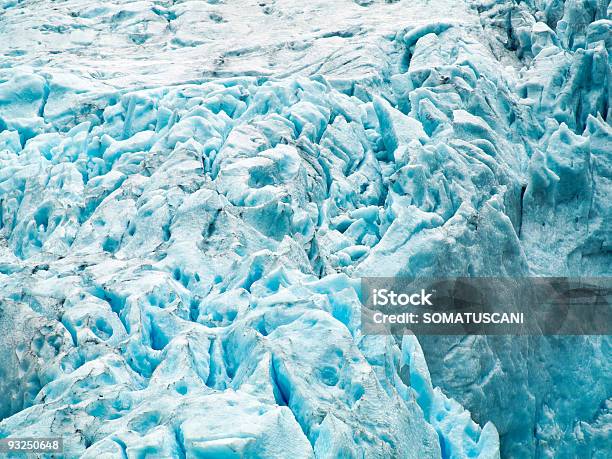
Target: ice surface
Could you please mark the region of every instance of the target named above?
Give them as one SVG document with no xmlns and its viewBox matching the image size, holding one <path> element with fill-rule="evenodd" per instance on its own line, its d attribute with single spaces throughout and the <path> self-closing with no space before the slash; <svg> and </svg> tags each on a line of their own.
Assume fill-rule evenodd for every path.
<svg viewBox="0 0 612 459">
<path fill-rule="evenodd" d="M 612 369 L 610 337 L 541 338 L 527 337 L 365 337 L 360 326 L 359 276 L 440 276 L 611 275 L 610 23 L 607 3 L 584 0 L 515 2 L 421 1 L 124 1 L 102 2 L 6 0 L 0 3 L 0 389 L 0 437 L 64 437 L 68 457 L 406 457 L 483 458 L 508 457 L 609 457 Z"/>
</svg>

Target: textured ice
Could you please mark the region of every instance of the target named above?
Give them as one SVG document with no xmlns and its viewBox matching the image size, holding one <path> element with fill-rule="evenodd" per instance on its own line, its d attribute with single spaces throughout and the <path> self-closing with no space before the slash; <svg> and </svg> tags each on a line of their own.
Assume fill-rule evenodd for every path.
<svg viewBox="0 0 612 459">
<path fill-rule="evenodd" d="M 38 1 L 0 0 L 0 437 L 64 437 L 67 457 L 322 457 L 493 458 L 500 457 L 610 457 L 612 369 L 610 337 L 365 337 L 360 327 L 359 276 L 566 276 L 611 274 L 611 23 L 609 2 L 592 0 L 490 1 L 341 0 L 335 1 Z"/>
</svg>

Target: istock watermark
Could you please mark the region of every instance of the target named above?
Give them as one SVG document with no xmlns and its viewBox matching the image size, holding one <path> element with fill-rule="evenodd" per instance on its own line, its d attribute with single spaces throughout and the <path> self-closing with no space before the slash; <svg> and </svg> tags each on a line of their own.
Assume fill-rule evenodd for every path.
<svg viewBox="0 0 612 459">
<path fill-rule="evenodd" d="M 372 289 L 373 304 L 376 306 L 380 306 L 391 305 L 395 306 L 418 305 L 424 306 L 427 305 L 431 306 L 433 305 L 430 300 L 432 293 L 427 293 L 422 288 L 420 293 L 407 294 L 409 293 L 397 293 L 392 290 L 384 289 Z"/>
<path fill-rule="evenodd" d="M 612 334 L 612 277 L 586 278 L 546 277 L 542 278 L 419 278 L 362 278 L 362 329 L 365 334 L 463 335 L 467 334 L 490 335 L 603 335 Z"/>
</svg>

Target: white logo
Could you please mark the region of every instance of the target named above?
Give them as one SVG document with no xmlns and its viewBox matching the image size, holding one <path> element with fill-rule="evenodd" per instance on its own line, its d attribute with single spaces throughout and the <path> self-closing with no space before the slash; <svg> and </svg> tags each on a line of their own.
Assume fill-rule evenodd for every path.
<svg viewBox="0 0 612 459">
<path fill-rule="evenodd" d="M 398 294 L 391 290 L 383 289 L 372 289 L 373 299 L 373 306 L 383 306 L 387 305 L 394 306 L 405 306 L 409 305 L 418 306 L 434 306 L 430 300 L 432 293 L 427 293 L 422 288 L 420 293 L 407 294 L 403 293 Z"/>
</svg>

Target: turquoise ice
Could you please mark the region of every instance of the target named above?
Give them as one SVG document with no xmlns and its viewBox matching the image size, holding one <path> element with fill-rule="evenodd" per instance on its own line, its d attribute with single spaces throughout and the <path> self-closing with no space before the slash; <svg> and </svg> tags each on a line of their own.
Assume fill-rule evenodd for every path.
<svg viewBox="0 0 612 459">
<path fill-rule="evenodd" d="M 0 1 L 0 395 L 0 437 L 63 437 L 68 457 L 437 458 L 608 457 L 611 449 L 612 366 L 610 337 L 400 337 L 364 335 L 360 323 L 359 279 L 363 276 L 608 276 L 612 275 L 610 7 L 607 2 L 583 0 L 514 2 L 340 0 L 332 2 L 269 1 L 105 1 Z"/>
</svg>

